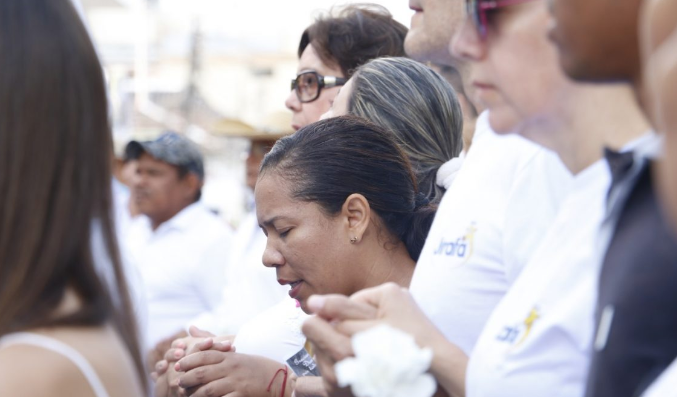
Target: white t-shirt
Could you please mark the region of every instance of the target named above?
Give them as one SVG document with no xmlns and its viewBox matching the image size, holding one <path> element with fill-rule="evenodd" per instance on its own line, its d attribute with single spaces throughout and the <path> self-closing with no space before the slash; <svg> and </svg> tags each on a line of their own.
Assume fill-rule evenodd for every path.
<svg viewBox="0 0 677 397">
<path fill-rule="evenodd" d="M 659 377 L 646 391 L 641 397 L 677 397 L 677 360 L 675 360 Z"/>
<path fill-rule="evenodd" d="M 500 136 L 491 131 L 485 112 L 478 119 L 473 143 L 453 184 L 443 198 L 415 270 L 410 288 L 412 295 L 426 314 L 451 342 L 459 346 L 466 354 L 470 353 L 487 319 L 537 247 L 553 221 L 562 198 L 568 191 L 572 176 L 554 153 L 517 136 Z"/>
<path fill-rule="evenodd" d="M 262 262 L 262 258 L 267 242 L 267 238 L 258 225 L 255 212 L 249 212 L 238 229 L 234 238 L 230 255 L 229 264 L 226 269 L 226 283 L 223 289 L 220 303 L 213 311 L 205 313 L 191 321 L 186 325 L 194 325 L 218 335 L 233 335 L 238 333 L 242 325 L 267 309 L 277 304 L 285 298 L 289 299 L 288 294 L 289 287 L 280 285 L 277 281 L 275 269 L 265 267 Z"/>
<path fill-rule="evenodd" d="M 225 269 L 232 240 L 232 233 L 224 223 L 200 203 L 193 203 L 153 231 L 148 218 L 144 216 L 137 217 L 130 226 L 127 239 L 131 259 L 138 268 L 145 286 L 148 311 L 147 331 L 145 341 L 147 347 L 152 347 L 158 342 L 184 328 L 186 323 L 203 312 L 213 310 L 220 301 L 222 288 L 225 283 Z"/>
<path fill-rule="evenodd" d="M 594 315 L 598 275 L 601 262 L 601 253 L 597 246 L 599 229 L 605 213 L 606 197 L 611 178 L 606 161 L 600 160 L 575 176 L 570 194 L 563 203 L 554 223 L 518 279 L 490 317 L 478 341 L 468 364 L 465 393 L 469 397 L 534 397 L 583 396 L 594 330 Z"/>
</svg>

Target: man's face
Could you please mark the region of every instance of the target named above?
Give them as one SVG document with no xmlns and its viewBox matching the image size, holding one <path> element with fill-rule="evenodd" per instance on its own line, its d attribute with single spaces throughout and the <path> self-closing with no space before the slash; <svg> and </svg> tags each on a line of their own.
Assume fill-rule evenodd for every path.
<svg viewBox="0 0 677 397">
<path fill-rule="evenodd" d="M 179 172 L 177 167 L 155 158 L 145 152 L 138 158 L 136 172 L 132 185 L 132 197 L 140 212 L 150 218 L 156 226 L 170 219 L 180 211 L 194 201 L 198 188 L 197 177 L 191 173 L 180 179 Z"/>
<path fill-rule="evenodd" d="M 567 75 L 575 80 L 602 82 L 623 81 L 638 82 L 640 74 L 640 63 L 638 37 L 638 25 L 639 11 L 642 0 L 627 0 L 623 1 L 607 0 L 549 0 L 548 3 L 554 20 L 549 31 L 549 36 L 557 46 L 561 65 Z"/>
<path fill-rule="evenodd" d="M 260 167 L 264 157 L 271 149 L 275 145 L 275 140 L 252 140 L 248 154 L 245 162 L 246 174 L 246 185 L 253 191 L 255 188 L 256 182 L 258 178 Z"/>
<path fill-rule="evenodd" d="M 421 62 L 430 62 L 438 64 L 457 67 L 459 61 L 451 56 L 448 50 L 449 43 L 455 32 L 462 24 L 464 16 L 464 0 L 409 0 L 409 7 L 416 12 L 411 21 L 411 28 L 406 36 L 405 45 L 405 51 L 412 58 Z"/>
</svg>

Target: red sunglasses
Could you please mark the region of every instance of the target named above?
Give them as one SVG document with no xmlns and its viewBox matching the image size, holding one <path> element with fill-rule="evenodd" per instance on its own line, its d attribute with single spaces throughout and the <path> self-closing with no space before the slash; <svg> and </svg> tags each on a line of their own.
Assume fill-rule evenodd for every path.
<svg viewBox="0 0 677 397">
<path fill-rule="evenodd" d="M 488 21 L 487 14 L 491 11 L 504 7 L 523 3 L 534 0 L 493 0 L 489 1 L 475 0 L 467 0 L 466 4 L 468 16 L 472 19 L 475 24 L 482 39 L 486 38 L 488 30 Z"/>
</svg>

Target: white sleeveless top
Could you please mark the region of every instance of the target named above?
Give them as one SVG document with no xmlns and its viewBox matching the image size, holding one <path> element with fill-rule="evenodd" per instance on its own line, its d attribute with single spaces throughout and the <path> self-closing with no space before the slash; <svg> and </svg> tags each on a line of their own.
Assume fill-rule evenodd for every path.
<svg viewBox="0 0 677 397">
<path fill-rule="evenodd" d="M 0 338 L 0 349 L 14 345 L 30 345 L 42 348 L 59 354 L 65 357 L 75 364 L 85 377 L 92 388 L 96 397 L 110 397 L 96 372 L 89 362 L 80 353 L 70 346 L 53 338 L 33 333 L 23 332 L 19 332 L 6 335 Z"/>
</svg>

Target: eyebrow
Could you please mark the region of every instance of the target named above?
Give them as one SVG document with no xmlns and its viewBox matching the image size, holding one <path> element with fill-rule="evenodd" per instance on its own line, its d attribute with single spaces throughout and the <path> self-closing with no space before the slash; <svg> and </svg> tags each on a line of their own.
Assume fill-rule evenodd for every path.
<svg viewBox="0 0 677 397">
<path fill-rule="evenodd" d="M 273 225 L 277 220 L 286 218 L 283 216 L 276 216 L 264 221 L 261 223 L 259 223 L 259 227 L 262 228 L 263 228 L 266 226 L 273 226 L 274 228 L 274 225 Z"/>
</svg>

